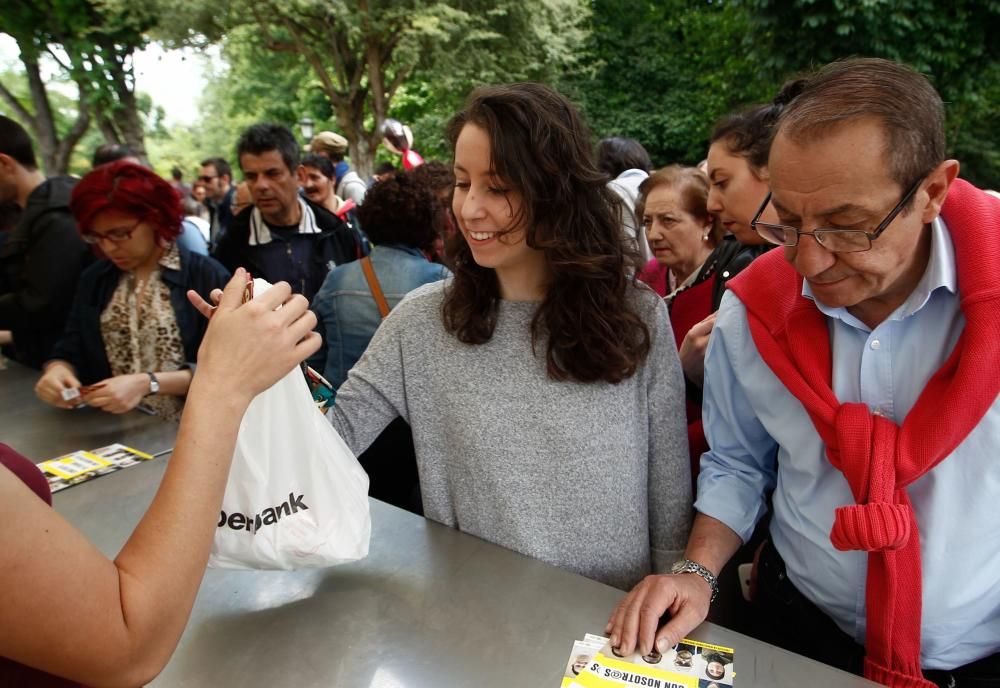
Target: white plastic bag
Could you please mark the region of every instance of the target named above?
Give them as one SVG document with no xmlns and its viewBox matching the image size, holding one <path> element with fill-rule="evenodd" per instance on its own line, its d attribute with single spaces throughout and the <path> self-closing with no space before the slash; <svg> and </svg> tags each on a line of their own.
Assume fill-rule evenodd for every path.
<svg viewBox="0 0 1000 688">
<path fill-rule="evenodd" d="M 368 498 L 368 477 L 342 438 L 315 406 L 301 370 L 295 369 L 252 401 L 242 421 L 209 561 L 211 567 L 237 569 L 292 569 L 325 567 L 366 557 L 371 529 Z M 253 290 L 258 296 L 270 286 L 262 280 L 255 280 Z"/>
</svg>

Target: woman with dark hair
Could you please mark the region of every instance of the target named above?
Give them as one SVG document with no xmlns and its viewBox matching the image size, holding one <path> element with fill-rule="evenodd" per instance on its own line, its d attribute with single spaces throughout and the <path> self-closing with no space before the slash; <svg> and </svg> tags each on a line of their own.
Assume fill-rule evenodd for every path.
<svg viewBox="0 0 1000 688">
<path fill-rule="evenodd" d="M 666 307 L 656 295 L 635 280 L 605 177 L 594 165 L 587 129 L 574 105 L 547 86 L 525 83 L 476 89 L 448 127 L 456 178 L 453 208 L 460 230 L 450 248 L 455 277 L 414 290 L 386 319 L 340 389 L 330 418 L 355 453 L 362 451 L 389 422 L 400 415 L 412 425 L 425 516 L 516 551 L 624 589 L 653 570 L 664 571 L 683 547 L 691 516 L 690 475 L 682 417 L 683 385 Z"/>
<path fill-rule="evenodd" d="M 329 418 L 355 453 L 363 451 L 388 423 L 400 416 L 412 425 L 425 516 L 520 553 L 624 589 L 652 571 L 664 571 L 679 557 L 690 525 L 692 499 L 683 410 L 683 382 L 665 303 L 634 277 L 633 263 L 618 225 L 615 201 L 593 159 L 588 131 L 577 109 L 561 95 L 538 83 L 477 88 L 448 126 L 457 182 L 452 205 L 460 230 L 450 248 L 455 277 L 414 290 L 387 317 L 339 390 Z"/>
<path fill-rule="evenodd" d="M 596 153 L 597 157 L 596 163 L 599 169 L 607 175 L 610 179 L 614 179 L 624 172 L 631 169 L 637 169 L 648 173 L 653 167 L 649 154 L 643 146 L 635 139 L 619 137 L 604 138 L 598 144 Z"/>
<path fill-rule="evenodd" d="M 124 161 L 102 165 L 85 176 L 73 190 L 70 206 L 84 241 L 96 246 L 104 258 L 82 272 L 67 325 L 36 387 L 36 394 L 46 403 L 66 409 L 85 403 L 112 413 L 124 413 L 141 404 L 170 420 L 178 420 L 191 381 L 193 364 L 207 325 L 185 296 L 190 288 L 202 293 L 224 286 L 230 274 L 212 258 L 194 254 L 175 242 L 182 228 L 183 211 L 178 193 L 165 181 L 145 167 Z"/>
<path fill-rule="evenodd" d="M 447 258 L 445 246 L 454 236 L 458 230 L 452 210 L 452 197 L 455 186 L 455 176 L 451 166 L 436 160 L 430 160 L 411 171 L 419 179 L 425 180 L 430 186 L 442 205 L 444 211 L 441 215 L 440 227 L 430 256 L 433 261 L 447 265 Z"/>
<path fill-rule="evenodd" d="M 709 337 L 714 324 L 714 315 L 720 305 L 728 280 L 737 275 L 757 257 L 772 247 L 751 228 L 750 223 L 768 192 L 767 161 L 774 126 L 782 110 L 801 91 L 804 81 L 796 80 L 786 84 L 772 102 L 728 115 L 716 123 L 710 138 L 710 147 L 706 163 L 710 184 L 707 207 L 728 234 L 717 249 L 710 315 L 688 331 L 680 349 L 680 358 L 690 392 L 700 397 L 704 374 L 704 357 Z M 768 222 L 777 222 L 773 208 L 767 207 L 761 219 Z"/>
</svg>

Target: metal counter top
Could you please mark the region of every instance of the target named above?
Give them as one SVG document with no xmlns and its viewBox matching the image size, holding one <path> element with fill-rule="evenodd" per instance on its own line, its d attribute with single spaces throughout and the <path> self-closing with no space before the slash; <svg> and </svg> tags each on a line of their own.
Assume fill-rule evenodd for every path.
<svg viewBox="0 0 1000 688">
<path fill-rule="evenodd" d="M 68 410 L 52 407 L 39 400 L 34 393 L 34 387 L 42 373 L 8 360 L 0 371 L 0 440 L 36 463 L 73 451 L 93 449 L 119 442 L 146 452 L 155 454 L 172 448 L 177 429 L 177 425 L 136 411 L 118 415 L 91 408 Z"/>
<path fill-rule="evenodd" d="M 601 633 L 609 613 L 623 592 L 528 558 L 373 500 L 371 550 L 366 560 L 330 569 L 287 572 L 208 570 L 179 648 L 153 686 L 405 688 L 557 688 L 574 640 L 588 632 Z M 172 443 L 154 418 L 109 415 L 90 411 L 64 412 L 42 406 L 30 393 L 36 376 L 10 369 L 0 372 L 0 439 L 41 460 L 71 449 L 94 447 L 116 441 L 155 451 L 152 442 Z M 118 552 L 154 495 L 166 466 L 165 458 L 137 465 L 55 494 L 55 507 L 112 558 Z M 850 688 L 876 685 L 706 622 L 691 637 L 735 648 L 736 688 Z"/>
</svg>

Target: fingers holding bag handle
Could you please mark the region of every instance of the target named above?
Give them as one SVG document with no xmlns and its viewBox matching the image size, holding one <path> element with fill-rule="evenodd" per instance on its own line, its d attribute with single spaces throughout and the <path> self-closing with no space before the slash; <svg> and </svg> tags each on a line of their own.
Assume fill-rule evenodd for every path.
<svg viewBox="0 0 1000 688">
<path fill-rule="evenodd" d="M 222 385 L 247 401 L 269 387 L 319 348 L 322 339 L 312 331 L 317 320 L 303 297 L 293 295 L 287 283 L 279 282 L 247 304 L 242 303 L 247 280 L 247 272 L 240 267 L 226 286 L 217 307 L 211 310 L 211 319 L 199 352 L 196 380 Z M 193 297 L 188 296 L 203 315 L 208 302 Z"/>
</svg>

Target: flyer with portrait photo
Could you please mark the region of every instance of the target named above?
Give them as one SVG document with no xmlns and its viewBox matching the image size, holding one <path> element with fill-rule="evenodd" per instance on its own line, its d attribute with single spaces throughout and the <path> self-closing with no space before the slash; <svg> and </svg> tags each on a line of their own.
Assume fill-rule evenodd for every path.
<svg viewBox="0 0 1000 688">
<path fill-rule="evenodd" d="M 594 655 L 584 670 L 574 677 L 575 682 L 584 688 L 720 688 L 734 685 L 734 649 L 691 640 L 686 639 L 663 655 L 655 651 L 644 656 L 637 652 L 627 656 L 619 656 L 607 643 Z"/>
<path fill-rule="evenodd" d="M 69 487 L 141 462 L 152 460 L 154 455 L 117 443 L 89 451 L 78 451 L 53 459 L 39 463 L 38 467 L 45 475 L 53 494 Z"/>
<path fill-rule="evenodd" d="M 601 649 L 605 643 L 585 640 L 581 641 L 575 641 L 572 651 L 568 659 L 561 685 L 562 688 L 572 688 L 573 685 L 579 685 L 576 680 L 580 673 L 584 671 L 593 658 Z"/>
</svg>

